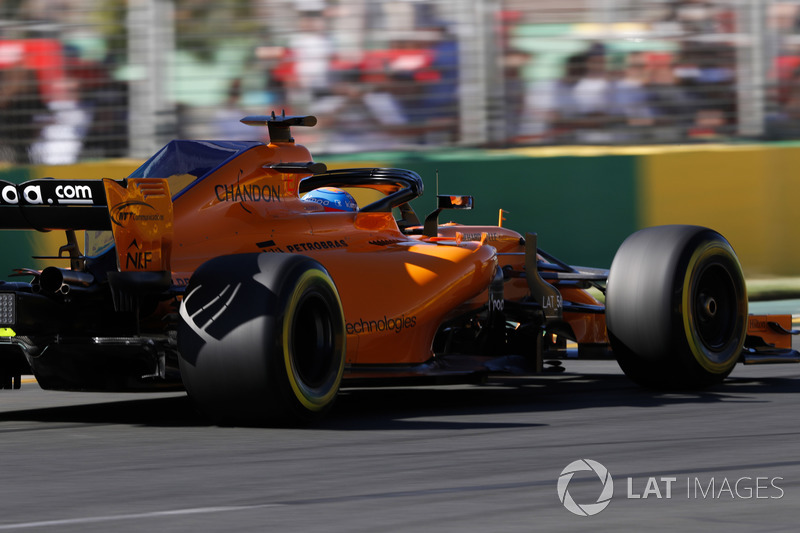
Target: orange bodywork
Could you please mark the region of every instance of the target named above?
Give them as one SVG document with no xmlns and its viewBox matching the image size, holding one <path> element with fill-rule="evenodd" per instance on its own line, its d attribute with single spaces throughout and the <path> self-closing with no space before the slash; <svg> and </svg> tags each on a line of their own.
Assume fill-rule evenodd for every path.
<svg viewBox="0 0 800 533">
<path fill-rule="evenodd" d="M 456 224 L 447 224 L 439 227 L 439 236 L 450 237 L 460 242 L 465 240 L 482 242 L 495 248 L 498 253 L 498 263 L 501 268 L 508 267 L 515 271 L 520 272 L 524 270 L 524 241 L 519 233 L 504 227 L 492 226 L 463 226 Z M 571 328 L 578 344 L 608 344 L 606 329 L 605 315 L 601 313 L 594 314 L 586 313 L 565 313 L 564 318 Z M 504 284 L 504 298 L 512 300 L 521 300 L 529 296 L 530 290 L 525 278 L 511 278 Z M 599 306 L 603 305 L 585 290 L 572 288 L 559 288 L 565 300 L 583 304 Z"/>
<path fill-rule="evenodd" d="M 791 315 L 750 315 L 748 318 L 748 335 L 760 338 L 766 346 L 773 348 L 784 349 L 792 349 L 792 337 L 789 333 L 792 328 L 792 319 Z"/>
<path fill-rule="evenodd" d="M 434 358 L 433 341 L 443 322 L 485 307 L 491 300 L 491 283 L 503 271 L 502 298 L 506 301 L 527 301 L 532 290 L 524 275 L 526 242 L 518 232 L 499 226 L 465 226 L 453 223 L 438 225 L 434 235 L 401 230 L 392 211 L 330 212 L 315 202 L 301 200 L 300 181 L 313 176 L 311 153 L 290 139 L 252 145 L 200 180 L 192 175 L 151 176 L 146 179 L 129 179 L 126 188 L 107 180 L 105 184 L 120 271 L 159 270 L 171 272 L 174 286 L 187 286 L 194 271 L 207 260 L 220 255 L 254 253 L 278 253 L 303 254 L 316 260 L 327 269 L 339 292 L 345 317 L 347 340 L 346 363 L 353 365 L 415 365 Z M 577 305 L 576 310 L 564 309 L 563 320 L 569 327 L 569 335 L 580 345 L 608 345 L 604 305 L 580 286 L 553 282 L 564 301 Z M 751 317 L 749 334 L 761 336 L 767 344 L 783 348 L 788 338 Z M 367 187 L 387 196 L 397 189 L 395 185 L 372 181 Z M 179 191 L 169 202 L 167 182 L 178 186 Z M 462 197 L 450 197 L 451 205 L 460 205 Z M 164 216 L 147 218 L 153 211 Z M 787 330 L 792 325 L 780 323 Z"/>
<path fill-rule="evenodd" d="M 439 325 L 447 318 L 485 303 L 474 300 L 485 291 L 495 272 L 497 261 L 495 248 L 475 242 L 432 242 L 402 234 L 391 213 L 324 212 L 318 204 L 301 200 L 298 194 L 298 182 L 311 174 L 286 173 L 270 168 L 274 164 L 311 162 L 311 156 L 304 147 L 287 142 L 256 146 L 233 160 L 174 199 L 174 238 L 171 268 L 175 285 L 185 285 L 196 268 L 212 256 L 256 252 L 297 253 L 315 258 L 328 270 L 340 294 L 345 315 L 347 334 L 347 362 L 362 364 L 408 364 L 424 362 L 432 357 L 432 340 Z"/>
<path fill-rule="evenodd" d="M 642 238 L 661 245 L 653 235 L 678 235 L 669 242 L 670 262 L 727 242 L 712 230 L 683 226 L 641 231 L 619 251 L 623 266 L 634 265 L 635 283 L 617 285 L 612 274 L 626 270 L 571 266 L 537 247 L 538 235 L 505 229 L 501 209 L 497 226 L 469 226 L 438 221 L 443 210 L 473 209 L 472 196 L 436 195 L 437 207 L 421 220 L 410 204 L 423 193 L 423 179 L 411 170 L 384 168 L 327 169 L 291 138 L 290 126 L 314 126 L 316 117 L 273 115 L 242 118 L 244 124 L 268 127 L 271 142 L 172 140 L 124 180 L 34 180 L 17 185 L 0 180 L 2 227 L 9 229 L 65 230 L 67 242 L 51 260 L 69 260 L 69 268 L 20 269 L 32 282 L 2 282 L 0 324 L 1 377 L 5 385 L 30 369 L 45 389 L 114 391 L 183 388 L 214 417 L 253 408 L 252 416 L 318 416 L 328 408 L 342 383 L 447 383 L 482 380 L 492 373 L 529 374 L 564 370 L 556 359 L 567 357 L 612 357 L 610 341 L 626 355 L 651 327 L 658 335 L 641 352 L 655 359 L 654 379 L 671 350 L 683 350 L 684 363 L 716 379 L 728 374 L 707 352 L 724 355 L 727 363 L 800 362 L 800 354 L 791 348 L 791 316 L 750 316 L 746 336 L 743 327 L 747 298 L 734 253 L 721 253 L 708 262 L 670 265 L 686 276 L 657 271 L 665 260 L 641 261 L 657 247 L 639 247 Z M 613 335 L 607 331 L 607 312 L 598 291 L 617 301 L 608 317 Z M 85 256 L 77 242 L 76 229 L 86 230 Z M 702 248 L 691 240 L 709 234 Z M 642 312 L 652 299 L 656 314 Z M 276 405 L 261 413 L 265 400 Z M 641 290 L 651 283 L 658 291 Z"/>
</svg>

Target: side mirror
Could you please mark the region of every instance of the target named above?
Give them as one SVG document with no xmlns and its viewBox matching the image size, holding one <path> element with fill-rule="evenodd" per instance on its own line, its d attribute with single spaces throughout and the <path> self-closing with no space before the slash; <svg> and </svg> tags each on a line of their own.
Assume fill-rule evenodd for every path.
<svg viewBox="0 0 800 533">
<path fill-rule="evenodd" d="M 437 195 L 437 209 L 430 213 L 426 218 L 423 229 L 423 235 L 429 237 L 436 237 L 438 234 L 438 216 L 442 209 L 448 209 L 471 210 L 473 207 L 473 196 Z"/>
<path fill-rule="evenodd" d="M 437 195 L 437 209 L 458 209 L 471 210 L 473 207 L 473 196 L 463 196 Z"/>
</svg>

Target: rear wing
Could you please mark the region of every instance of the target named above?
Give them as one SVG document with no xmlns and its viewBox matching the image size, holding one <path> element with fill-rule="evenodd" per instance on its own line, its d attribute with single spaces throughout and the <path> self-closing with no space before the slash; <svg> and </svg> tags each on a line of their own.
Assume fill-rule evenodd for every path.
<svg viewBox="0 0 800 533">
<path fill-rule="evenodd" d="M 15 184 L 0 180 L 0 229 L 32 229 L 41 231 L 74 229 L 105 230 L 111 229 L 111 225 L 104 184 L 99 180 L 58 180 L 44 178 Z"/>
<path fill-rule="evenodd" d="M 29 229 L 42 231 L 57 230 L 112 230 L 115 244 L 119 271 L 169 271 L 173 229 L 173 208 L 167 180 L 155 178 L 141 178 L 121 180 L 60 180 L 46 178 L 15 184 L 0 180 L 0 229 L 22 230 Z"/>
</svg>

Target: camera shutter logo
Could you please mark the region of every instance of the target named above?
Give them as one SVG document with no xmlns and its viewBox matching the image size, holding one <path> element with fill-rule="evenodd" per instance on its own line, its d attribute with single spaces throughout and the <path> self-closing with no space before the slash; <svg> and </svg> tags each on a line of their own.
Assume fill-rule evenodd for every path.
<svg viewBox="0 0 800 533">
<path fill-rule="evenodd" d="M 612 477 L 606 468 L 598 462 L 588 459 L 579 459 L 569 464 L 561 473 L 558 480 L 557 489 L 558 495 L 561 502 L 568 511 L 580 516 L 592 516 L 598 514 L 607 507 L 610 502 L 613 495 L 613 481 Z M 581 471 L 593 471 L 602 483 L 602 490 L 595 503 L 583 504 L 579 504 L 573 499 L 568 490 L 568 486 L 575 473 Z"/>
</svg>

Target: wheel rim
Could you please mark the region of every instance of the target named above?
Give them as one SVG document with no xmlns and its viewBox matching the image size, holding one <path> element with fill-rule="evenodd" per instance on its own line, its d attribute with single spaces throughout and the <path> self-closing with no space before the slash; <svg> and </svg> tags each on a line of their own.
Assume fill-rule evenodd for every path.
<svg viewBox="0 0 800 533">
<path fill-rule="evenodd" d="M 730 339 L 734 337 L 737 326 L 737 290 L 734 282 L 726 268 L 719 264 L 712 264 L 703 269 L 698 278 L 694 293 L 694 326 L 700 340 L 715 361 L 714 354 L 726 352 Z"/>
<path fill-rule="evenodd" d="M 334 355 L 336 348 L 336 342 L 334 334 L 334 325 L 331 310 L 321 295 L 315 292 L 305 294 L 298 304 L 297 313 L 292 329 L 292 341 L 294 366 L 301 381 L 310 388 L 318 388 L 323 386 L 330 377 L 331 369 L 331 362 L 335 360 Z"/>
</svg>

